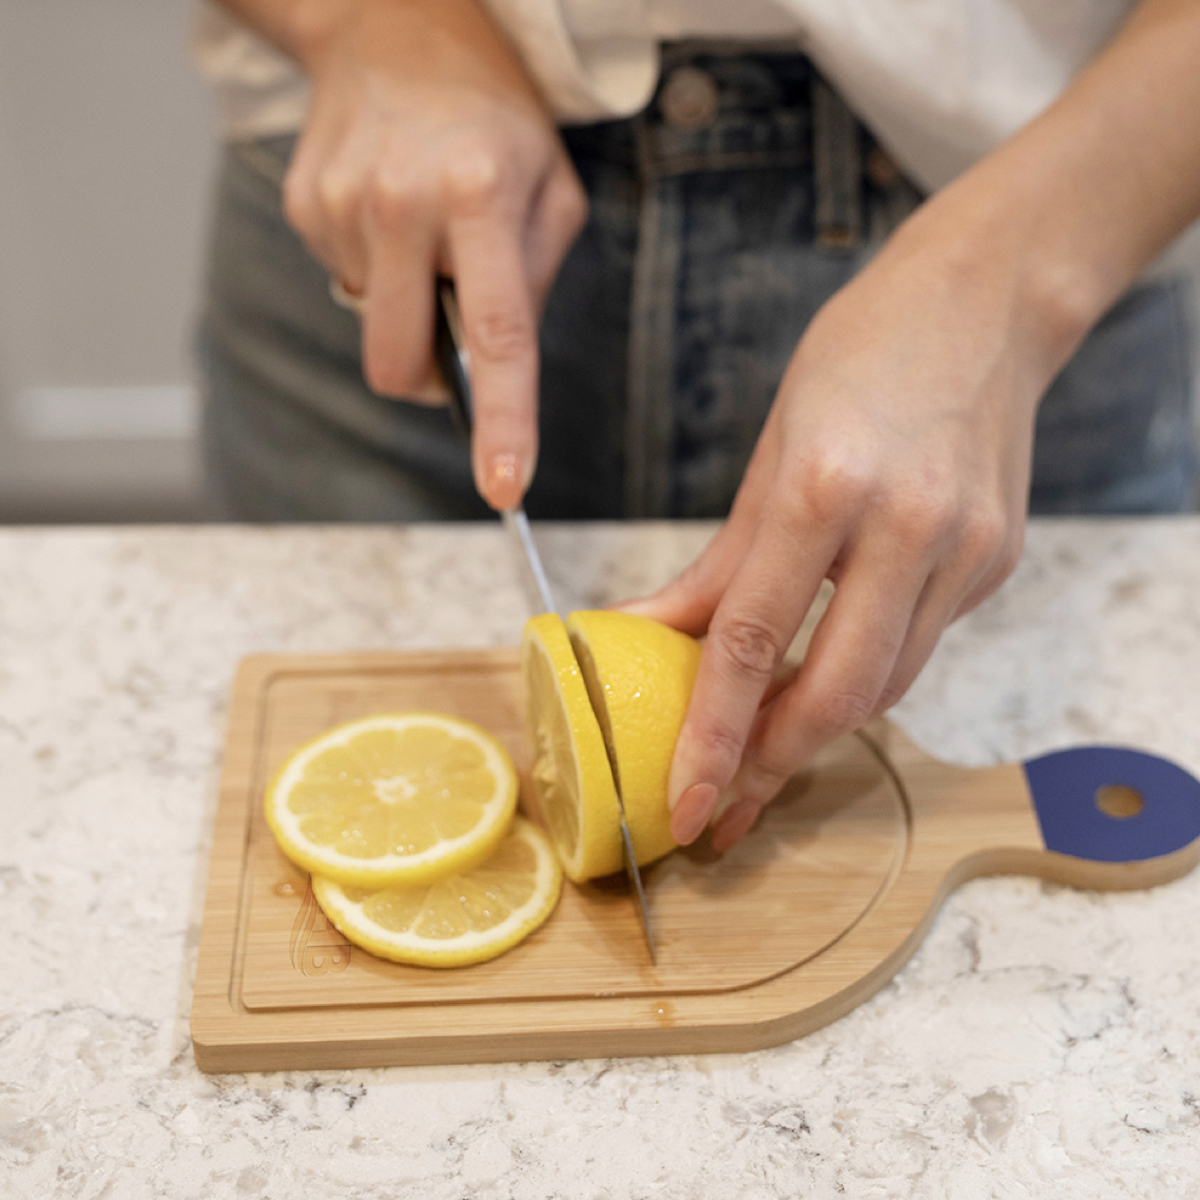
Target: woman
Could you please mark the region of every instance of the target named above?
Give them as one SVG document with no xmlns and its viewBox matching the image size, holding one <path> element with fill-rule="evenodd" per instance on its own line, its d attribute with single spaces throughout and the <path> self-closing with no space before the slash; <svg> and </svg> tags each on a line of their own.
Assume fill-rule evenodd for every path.
<svg viewBox="0 0 1200 1200">
<path fill-rule="evenodd" d="M 1189 0 L 1096 3 L 951 0 L 916 7 L 889 0 L 755 0 L 730 17 L 718 3 L 492 0 L 223 0 L 226 11 L 283 53 L 272 58 L 237 25 L 208 25 L 201 45 L 232 106 L 204 341 L 209 387 L 207 439 L 216 508 L 225 515 L 378 519 L 477 514 L 470 481 L 493 509 L 527 498 L 534 516 L 730 514 L 711 546 L 685 574 L 636 608 L 708 639 L 669 785 L 675 837 L 688 843 L 712 822 L 718 848 L 738 840 L 785 779 L 823 744 L 897 701 L 917 675 L 946 625 L 995 590 L 1018 561 L 1027 506 L 1043 511 L 1161 511 L 1192 506 L 1197 486 L 1180 285 L 1131 284 L 1199 210 L 1200 6 Z M 470 472 L 440 411 L 395 404 L 389 398 L 432 399 L 432 279 L 455 277 L 472 359 L 477 413 Z M 772 675 L 824 578 L 837 587 L 801 670 L 781 687 Z M 362 326 L 328 299 L 328 280 L 361 299 Z"/>
</svg>

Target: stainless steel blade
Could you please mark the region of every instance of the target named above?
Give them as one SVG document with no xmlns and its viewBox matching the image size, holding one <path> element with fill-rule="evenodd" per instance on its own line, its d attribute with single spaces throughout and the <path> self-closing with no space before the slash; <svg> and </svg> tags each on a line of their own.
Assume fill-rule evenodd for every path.
<svg viewBox="0 0 1200 1200">
<path fill-rule="evenodd" d="M 452 280 L 440 279 L 437 288 L 438 303 L 435 348 L 437 360 L 450 394 L 451 409 L 461 433 L 469 442 L 473 420 L 469 355 L 466 347 L 460 313 Z M 518 561 L 523 563 L 532 587 L 528 588 L 531 607 L 536 612 L 557 612 L 550 586 L 523 507 L 519 505 L 501 512 L 501 518 L 511 540 L 518 548 Z M 610 757 L 610 766 L 616 788 L 619 821 L 625 870 L 634 896 L 640 921 L 652 962 L 656 963 L 656 953 L 645 890 L 634 851 L 615 763 Z"/>
<path fill-rule="evenodd" d="M 650 919 L 648 904 L 640 872 L 634 852 L 630 831 L 625 817 L 623 801 L 618 790 L 618 803 L 620 807 L 620 828 L 623 845 L 623 861 L 628 879 L 634 892 L 638 914 L 652 964 L 657 964 L 655 939 Z"/>
<path fill-rule="evenodd" d="M 557 612 L 547 576 L 531 532 L 527 516 L 522 506 L 501 511 L 501 517 L 510 537 L 518 549 L 518 561 L 523 561 L 527 574 L 526 584 L 532 608 L 538 612 Z"/>
</svg>

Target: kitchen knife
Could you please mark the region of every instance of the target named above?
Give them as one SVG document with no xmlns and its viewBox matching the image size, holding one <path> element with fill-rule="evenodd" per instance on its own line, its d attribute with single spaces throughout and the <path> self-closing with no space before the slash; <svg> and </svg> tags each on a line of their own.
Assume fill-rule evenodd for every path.
<svg viewBox="0 0 1200 1200">
<path fill-rule="evenodd" d="M 437 282 L 438 299 L 435 338 L 435 355 L 449 393 L 452 417 L 462 436 L 469 444 L 471 427 L 469 364 L 453 283 L 443 278 Z M 548 581 L 522 505 L 500 513 L 512 542 L 518 547 L 518 561 L 524 563 L 526 576 L 523 580 L 530 592 L 531 607 L 537 612 L 556 612 Z M 350 291 L 338 278 L 332 277 L 329 286 L 330 296 L 337 305 L 361 316 L 364 306 L 364 297 Z"/>
<path fill-rule="evenodd" d="M 438 280 L 435 340 L 435 356 L 450 395 L 452 415 L 461 433 L 469 443 L 473 418 L 469 357 L 453 282 L 444 278 Z M 537 612 L 557 612 L 547 577 L 522 505 L 501 511 L 501 518 L 517 551 L 518 561 L 524 565 L 532 608 Z M 655 945 L 644 887 L 635 855 L 613 753 L 606 741 L 616 794 L 625 870 L 633 891 L 640 921 L 652 962 L 656 961 Z"/>
</svg>

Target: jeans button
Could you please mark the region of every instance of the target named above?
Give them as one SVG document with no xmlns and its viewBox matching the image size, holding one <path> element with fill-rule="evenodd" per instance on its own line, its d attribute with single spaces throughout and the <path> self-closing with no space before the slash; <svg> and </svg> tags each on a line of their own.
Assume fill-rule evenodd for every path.
<svg viewBox="0 0 1200 1200">
<path fill-rule="evenodd" d="M 684 66 L 675 69 L 668 75 L 660 91 L 659 102 L 660 109 L 667 123 L 680 129 L 698 131 L 710 127 L 718 116 L 719 102 L 718 87 L 710 74 L 696 67 Z"/>
</svg>

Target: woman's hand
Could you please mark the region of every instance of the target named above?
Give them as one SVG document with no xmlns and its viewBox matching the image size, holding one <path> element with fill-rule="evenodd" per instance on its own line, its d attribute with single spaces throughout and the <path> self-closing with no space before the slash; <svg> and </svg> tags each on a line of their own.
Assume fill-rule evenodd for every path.
<svg viewBox="0 0 1200 1200">
<path fill-rule="evenodd" d="M 1036 404 L 1056 366 L 1038 331 L 1025 328 L 1001 268 L 990 272 L 970 241 L 960 247 L 947 223 L 923 211 L 902 229 L 878 257 L 816 316 L 793 357 L 727 522 L 697 562 L 661 592 L 632 608 L 707 639 L 686 723 L 678 742 L 670 783 L 673 835 L 690 843 L 718 813 L 713 841 L 722 850 L 742 836 L 789 776 L 808 762 L 821 746 L 897 702 L 922 668 L 946 626 L 992 593 L 1016 566 L 1022 542 Z M 836 589 L 797 674 L 781 684 L 774 675 L 825 577 Z"/>
<path fill-rule="evenodd" d="M 682 843 L 692 841 L 719 810 L 713 841 L 719 850 L 739 840 L 788 776 L 826 743 L 899 700 L 924 664 L 947 624 L 986 598 L 1014 567 L 1021 547 L 1036 403 L 1085 334 L 1170 239 L 1200 214 L 1200 146 L 1192 119 L 1200 101 L 1200 7 L 1192 0 L 1142 0 L 1122 30 L 1054 105 L 918 210 L 863 272 L 819 313 L 796 350 L 726 526 L 689 572 L 637 608 L 708 639 L 669 781 L 673 833 Z M 821 583 L 828 576 L 837 589 L 795 677 L 780 682 L 772 677 Z"/>
<path fill-rule="evenodd" d="M 391 0 L 347 0 L 322 7 L 320 21 L 295 34 L 291 48 L 312 76 L 311 109 L 285 184 L 285 211 L 290 222 L 348 292 L 362 295 L 364 373 L 372 389 L 387 396 L 436 399 L 432 352 L 436 274 L 454 277 L 473 369 L 474 413 L 473 466 L 480 493 L 498 510 L 519 502 L 532 476 L 536 459 L 537 325 L 545 295 L 586 216 L 586 201 L 557 133 L 520 61 L 475 0 L 435 0 L 398 4 Z"/>
</svg>

